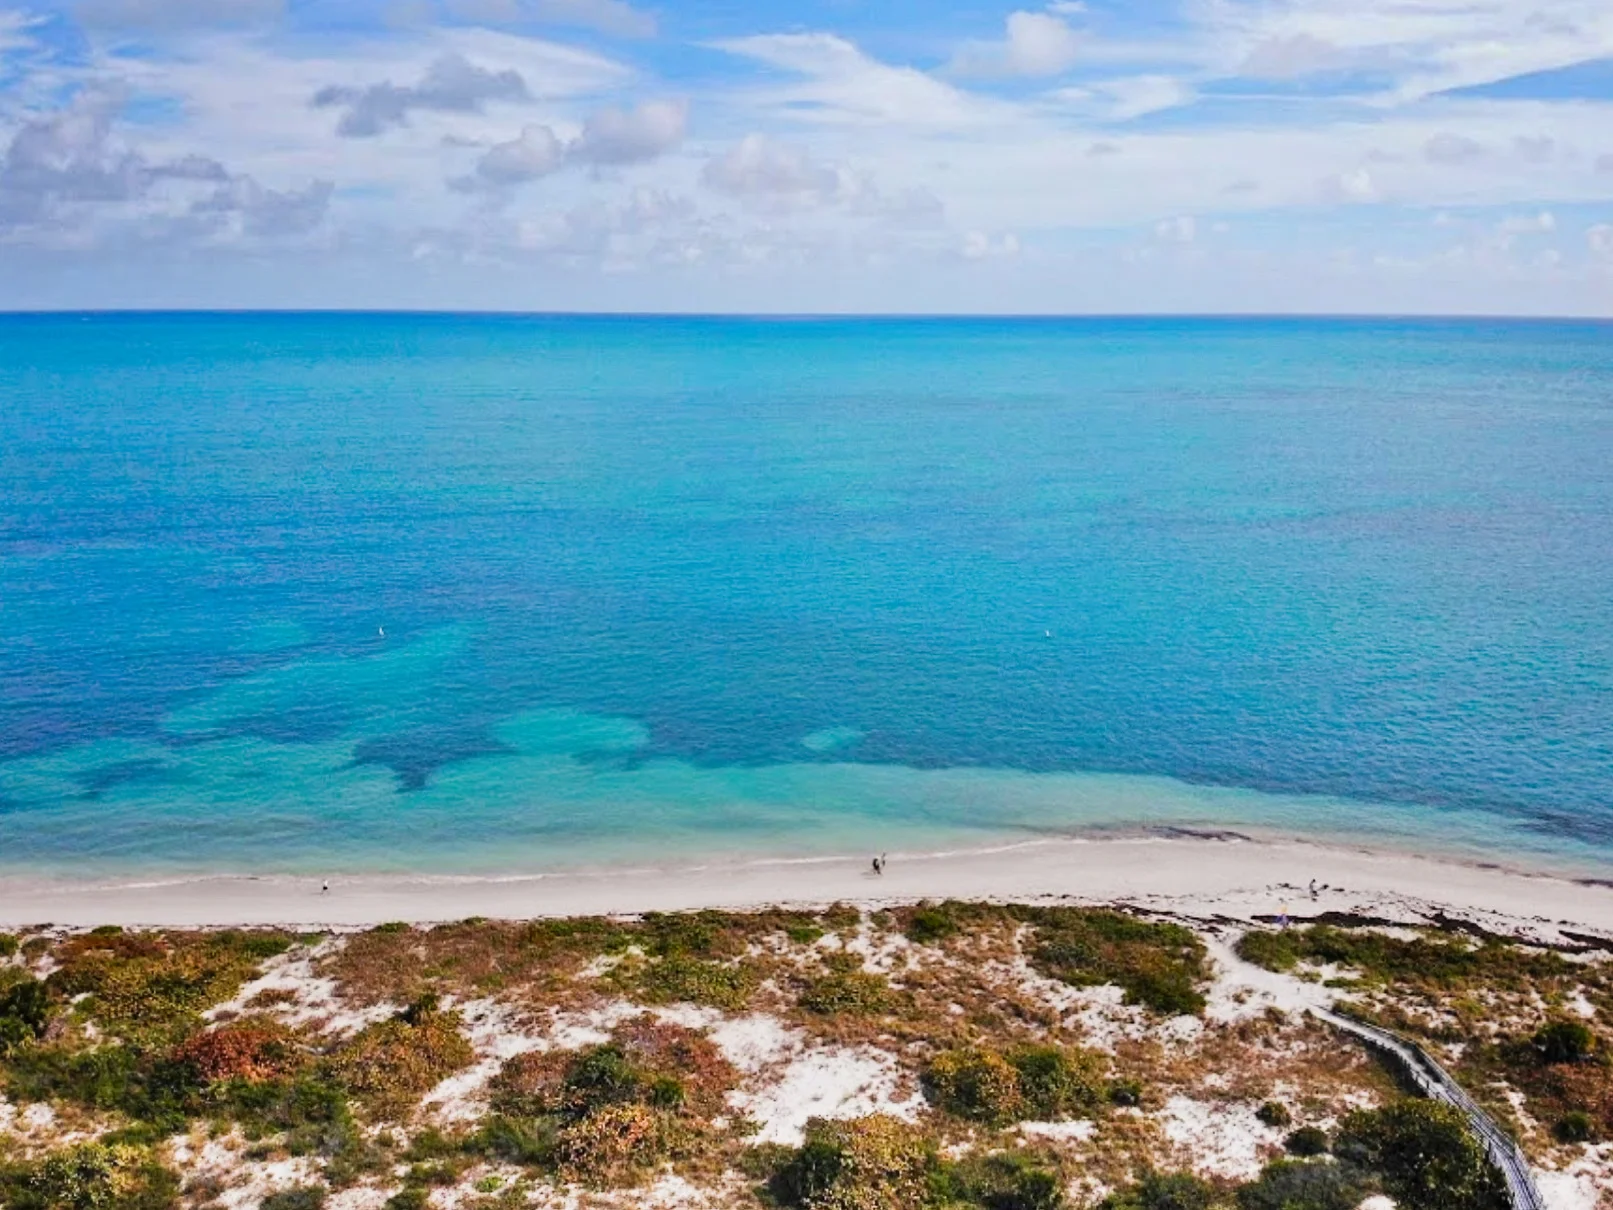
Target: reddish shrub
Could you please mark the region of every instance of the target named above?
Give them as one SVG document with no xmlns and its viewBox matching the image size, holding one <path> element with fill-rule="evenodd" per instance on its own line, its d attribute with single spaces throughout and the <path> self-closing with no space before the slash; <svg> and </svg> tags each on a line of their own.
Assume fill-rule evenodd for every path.
<svg viewBox="0 0 1613 1210">
<path fill-rule="evenodd" d="M 302 1065 L 304 1056 L 291 1029 L 271 1022 L 252 1022 L 231 1025 L 192 1036 L 174 1049 L 173 1058 L 191 1066 L 201 1078 L 209 1082 L 238 1078 L 254 1082 L 272 1079 L 289 1074 Z"/>
</svg>

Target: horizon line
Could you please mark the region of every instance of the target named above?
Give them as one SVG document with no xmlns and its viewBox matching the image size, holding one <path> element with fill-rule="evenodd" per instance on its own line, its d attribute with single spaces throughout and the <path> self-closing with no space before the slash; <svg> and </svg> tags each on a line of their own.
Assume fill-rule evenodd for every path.
<svg viewBox="0 0 1613 1210">
<path fill-rule="evenodd" d="M 692 311 L 389 307 L 292 307 L 262 306 L 178 307 L 0 308 L 0 319 L 66 317 L 207 316 L 392 316 L 580 319 L 653 319 L 787 321 L 829 320 L 900 321 L 928 320 L 1109 321 L 1124 320 L 1293 320 L 1557 323 L 1613 324 L 1613 313 L 1515 314 L 1496 312 L 1264 311 L 969 312 L 961 311 Z"/>
</svg>

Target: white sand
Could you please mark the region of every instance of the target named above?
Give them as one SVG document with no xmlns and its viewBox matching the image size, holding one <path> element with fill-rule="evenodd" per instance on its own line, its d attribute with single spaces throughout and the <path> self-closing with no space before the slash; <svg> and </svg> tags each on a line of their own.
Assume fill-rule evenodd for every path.
<svg viewBox="0 0 1613 1210">
<path fill-rule="evenodd" d="M 1243 919 L 1284 909 L 1301 916 L 1324 910 L 1355 911 L 1415 922 L 1438 908 L 1455 909 L 1479 923 L 1532 927 L 1549 936 L 1559 924 L 1613 934 L 1613 887 L 1522 871 L 1295 841 L 1171 837 L 1040 841 L 982 850 L 932 854 L 892 854 L 884 877 L 873 875 L 865 858 L 737 861 L 692 867 L 618 869 L 492 878 L 373 876 L 332 879 L 331 891 L 322 895 L 318 878 L 226 876 L 97 884 L 0 878 L 0 928 L 37 924 L 191 926 L 241 924 L 352 927 L 396 920 L 427 922 L 478 916 L 509 918 L 853 901 L 868 903 L 946 897 L 1123 902 L 1192 916 Z M 1313 901 L 1305 889 L 1312 878 L 1331 888 Z"/>
</svg>

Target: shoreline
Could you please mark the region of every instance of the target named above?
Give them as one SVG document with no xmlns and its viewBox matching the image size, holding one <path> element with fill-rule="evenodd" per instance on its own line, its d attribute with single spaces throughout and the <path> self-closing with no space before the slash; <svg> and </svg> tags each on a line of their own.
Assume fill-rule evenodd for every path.
<svg viewBox="0 0 1613 1210">
<path fill-rule="evenodd" d="M 1493 929 L 1561 940 L 1563 928 L 1613 934 L 1613 886 L 1598 879 L 1296 838 L 1265 838 L 1223 833 L 1049 839 L 892 855 L 885 875 L 874 875 L 866 856 L 739 857 L 696 865 L 636 866 L 481 875 L 411 874 L 331 875 L 331 890 L 323 893 L 321 876 L 216 874 L 134 876 L 90 882 L 0 875 L 0 926 L 149 927 L 293 926 L 355 929 L 392 921 L 426 924 L 481 916 L 511 919 L 857 902 L 873 906 L 922 899 L 1064 900 L 1119 904 L 1180 915 L 1245 920 L 1287 912 L 1296 919 L 1331 911 L 1415 921 L 1446 911 Z M 1320 885 L 1314 900 L 1307 889 L 1312 878 Z"/>
</svg>

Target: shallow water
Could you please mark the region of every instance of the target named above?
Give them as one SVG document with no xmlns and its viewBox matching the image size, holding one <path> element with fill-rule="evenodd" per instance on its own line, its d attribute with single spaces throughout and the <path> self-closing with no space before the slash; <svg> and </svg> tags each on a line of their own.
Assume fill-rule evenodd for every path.
<svg viewBox="0 0 1613 1210">
<path fill-rule="evenodd" d="M 1602 870 L 1613 849 L 1613 326 L 1479 321 L 813 321 L 245 315 L 0 317 L 0 866 L 61 874 L 149 868 L 494 870 L 731 852 L 820 852 L 1123 826 L 1252 827 Z"/>
</svg>

